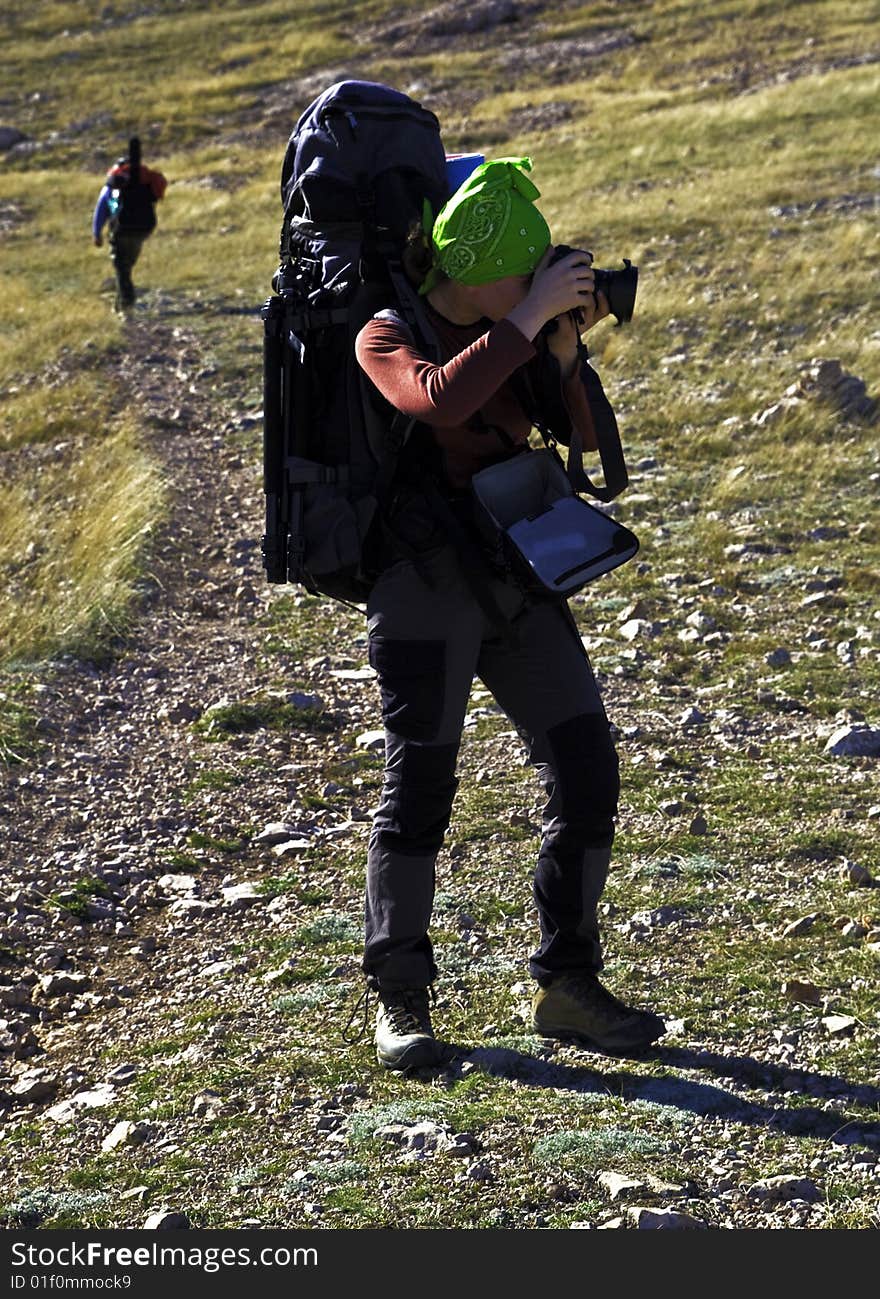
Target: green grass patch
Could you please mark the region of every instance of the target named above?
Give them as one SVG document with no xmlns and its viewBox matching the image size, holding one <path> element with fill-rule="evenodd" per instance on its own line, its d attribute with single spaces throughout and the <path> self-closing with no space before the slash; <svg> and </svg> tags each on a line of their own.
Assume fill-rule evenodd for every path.
<svg viewBox="0 0 880 1299">
<path fill-rule="evenodd" d="M 608 1126 L 589 1131 L 579 1130 L 566 1130 L 552 1133 L 535 1141 L 531 1155 L 537 1164 L 573 1172 L 593 1169 L 610 1160 L 626 1165 L 636 1156 L 661 1153 L 665 1147 L 663 1142 L 644 1133 L 618 1127 Z"/>
<path fill-rule="evenodd" d="M 56 909 L 65 911 L 81 920 L 87 920 L 89 916 L 88 904 L 96 898 L 110 899 L 113 895 L 111 890 L 104 881 L 89 875 L 84 875 L 63 891 L 49 895 L 46 900 L 46 905 Z"/>
<path fill-rule="evenodd" d="M 219 741 L 235 735 L 251 733 L 263 729 L 280 731 L 299 730 L 329 732 L 335 729 L 334 720 L 320 707 L 301 707 L 276 699 L 261 699 L 256 701 L 219 704 L 208 708 L 200 719 L 193 724 L 194 731 L 208 741 Z"/>
<path fill-rule="evenodd" d="M 0 1222 L 8 1229 L 23 1231 L 51 1228 L 57 1230 L 81 1229 L 94 1226 L 110 1202 L 111 1197 L 107 1192 L 94 1190 L 51 1190 L 47 1188 L 36 1188 L 6 1203 L 0 1211 Z"/>
</svg>

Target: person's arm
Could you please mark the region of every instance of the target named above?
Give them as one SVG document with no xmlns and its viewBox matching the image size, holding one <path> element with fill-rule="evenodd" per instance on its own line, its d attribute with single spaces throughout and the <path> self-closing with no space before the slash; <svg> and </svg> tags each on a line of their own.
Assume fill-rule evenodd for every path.
<svg viewBox="0 0 880 1299">
<path fill-rule="evenodd" d="M 443 366 L 431 361 L 417 348 L 408 328 L 394 320 L 379 316 L 369 321 L 359 333 L 356 342 L 356 355 L 360 366 L 382 395 L 402 414 L 437 427 L 455 427 L 466 423 L 485 404 L 516 369 L 535 355 L 534 346 L 508 318 L 496 323 L 476 340 Z"/>
<path fill-rule="evenodd" d="M 94 211 L 92 221 L 92 229 L 93 239 L 96 246 L 102 246 L 102 230 L 109 217 L 109 204 L 110 187 L 105 184 L 99 194 Z"/>
</svg>

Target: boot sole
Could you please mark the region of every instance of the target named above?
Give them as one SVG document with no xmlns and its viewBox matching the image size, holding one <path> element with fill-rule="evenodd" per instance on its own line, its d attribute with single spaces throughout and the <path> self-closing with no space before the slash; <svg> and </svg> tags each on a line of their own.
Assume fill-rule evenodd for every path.
<svg viewBox="0 0 880 1299">
<path fill-rule="evenodd" d="M 377 1049 L 377 1060 L 387 1070 L 399 1072 L 406 1072 L 412 1069 L 430 1067 L 439 1063 L 441 1056 L 439 1044 L 432 1040 L 427 1040 L 411 1044 L 401 1052 L 393 1054 L 389 1053 L 384 1054 Z"/>
<path fill-rule="evenodd" d="M 533 1024 L 532 1031 L 541 1038 L 573 1043 L 604 1054 L 621 1056 L 638 1053 L 653 1045 L 665 1033 L 665 1026 L 648 1038 L 643 1038 L 636 1042 L 610 1044 L 569 1030 L 555 1030 L 551 1028 L 540 1028 Z"/>
</svg>

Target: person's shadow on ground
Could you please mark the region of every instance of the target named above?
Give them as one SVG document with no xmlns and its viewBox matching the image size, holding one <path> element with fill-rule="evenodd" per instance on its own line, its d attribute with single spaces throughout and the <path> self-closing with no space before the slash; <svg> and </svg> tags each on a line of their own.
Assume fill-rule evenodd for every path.
<svg viewBox="0 0 880 1299">
<path fill-rule="evenodd" d="M 589 1052 L 594 1065 L 561 1064 L 509 1048 L 485 1046 L 473 1050 L 446 1044 L 441 1068 L 454 1074 L 466 1062 L 488 1075 L 515 1080 L 521 1085 L 587 1094 L 614 1095 L 623 1100 L 648 1102 L 706 1117 L 717 1117 L 782 1133 L 880 1149 L 880 1122 L 863 1115 L 799 1104 L 793 1095 L 823 1098 L 827 1101 L 869 1107 L 880 1113 L 880 1087 L 850 1083 L 842 1077 L 763 1062 L 748 1056 L 725 1055 L 706 1050 L 672 1047 L 652 1047 L 637 1057 L 676 1069 L 705 1070 L 757 1090 L 785 1092 L 786 1101 L 761 1103 L 747 1100 L 723 1087 L 670 1074 L 651 1078 L 619 1068 L 617 1058 Z"/>
</svg>

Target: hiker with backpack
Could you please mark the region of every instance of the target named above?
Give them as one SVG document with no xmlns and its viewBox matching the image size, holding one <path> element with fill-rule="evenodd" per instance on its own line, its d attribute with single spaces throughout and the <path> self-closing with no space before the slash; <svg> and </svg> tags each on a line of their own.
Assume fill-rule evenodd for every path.
<svg viewBox="0 0 880 1299">
<path fill-rule="evenodd" d="M 378 673 L 386 732 L 386 777 L 368 851 L 365 971 L 378 996 L 376 1043 L 380 1063 L 396 1070 L 435 1063 L 438 1058 L 427 995 L 437 973 L 428 932 L 434 889 L 434 864 L 452 809 L 457 754 L 473 677 L 479 676 L 520 732 L 548 795 L 533 887 L 542 936 L 529 968 L 538 985 L 532 1005 L 533 1028 L 542 1035 L 577 1037 L 602 1050 L 622 1053 L 646 1047 L 665 1031 L 657 1015 L 623 1005 L 598 980 L 602 959 L 596 911 L 608 871 L 619 787 L 617 758 L 595 678 L 565 601 L 531 597 L 506 573 L 492 573 L 486 590 L 514 633 L 505 639 L 464 567 L 462 551 L 444 530 L 445 516 L 473 535 L 472 475 L 488 465 L 526 452 L 531 423 L 509 382 L 517 372 L 530 371 L 537 390 L 554 382 L 586 448 L 597 448 L 590 408 L 579 366 L 578 326 L 572 313 L 581 312 L 581 333 L 609 312 L 604 297 L 594 295 L 594 275 L 588 256 L 575 251 L 553 263 L 549 229 L 534 202 L 539 193 L 527 176 L 528 160 L 502 159 L 479 166 L 440 211 L 426 241 L 417 233 L 406 263 L 417 278 L 430 325 L 441 344 L 442 364 L 421 350 L 404 320 L 380 316 L 368 322 L 358 336 L 355 353 L 364 372 L 393 407 L 419 422 L 401 460 L 399 506 L 390 528 L 403 535 L 418 555 L 391 552 L 367 602 L 370 660 Z M 435 493 L 449 511 L 436 508 Z"/>
<path fill-rule="evenodd" d="M 281 263 L 264 319 L 264 565 L 270 582 L 297 581 L 309 592 L 366 605 L 370 663 L 377 673 L 385 733 L 385 774 L 368 846 L 363 968 L 368 993 L 377 994 L 375 1041 L 378 1062 L 400 1072 L 438 1063 L 443 1057 L 431 1023 L 430 996 L 438 971 L 429 934 L 435 888 L 435 863 L 451 816 L 458 754 L 472 682 L 479 676 L 518 730 L 547 795 L 533 885 L 541 938 L 528 963 L 537 986 L 531 1007 L 533 1031 L 621 1054 L 644 1049 L 666 1030 L 657 1014 L 623 1005 L 598 979 L 603 959 L 596 913 L 609 868 L 619 790 L 618 760 L 597 684 L 564 594 L 570 587 L 532 583 L 481 507 L 476 485 L 511 466 L 523 516 L 553 514 L 531 506 L 534 477 L 561 477 L 569 506 L 583 489 L 607 501 L 627 484 L 615 420 L 580 336 L 609 312 L 588 252 L 553 249 L 526 158 L 483 161 L 451 185 L 436 118 L 405 95 L 376 83 L 342 82 L 330 87 L 303 113 L 289 142 L 282 171 Z M 583 471 L 582 449 L 599 449 L 606 487 L 598 489 Z M 623 528 L 611 565 L 635 552 Z M 530 449 L 531 428 L 540 429 L 548 450 Z M 570 448 L 564 470 L 556 443 Z"/>
<path fill-rule="evenodd" d="M 141 160 L 139 139 L 135 137 L 129 142 L 129 152 L 116 160 L 108 173 L 97 200 L 92 219 L 92 233 L 95 246 L 101 247 L 103 243 L 103 229 L 109 222 L 109 238 L 111 257 L 117 283 L 117 310 L 133 306 L 137 295 L 130 274 L 139 257 L 144 243 L 156 226 L 155 206 L 164 196 L 167 186 L 166 178 L 160 171 L 148 168 Z"/>
</svg>

